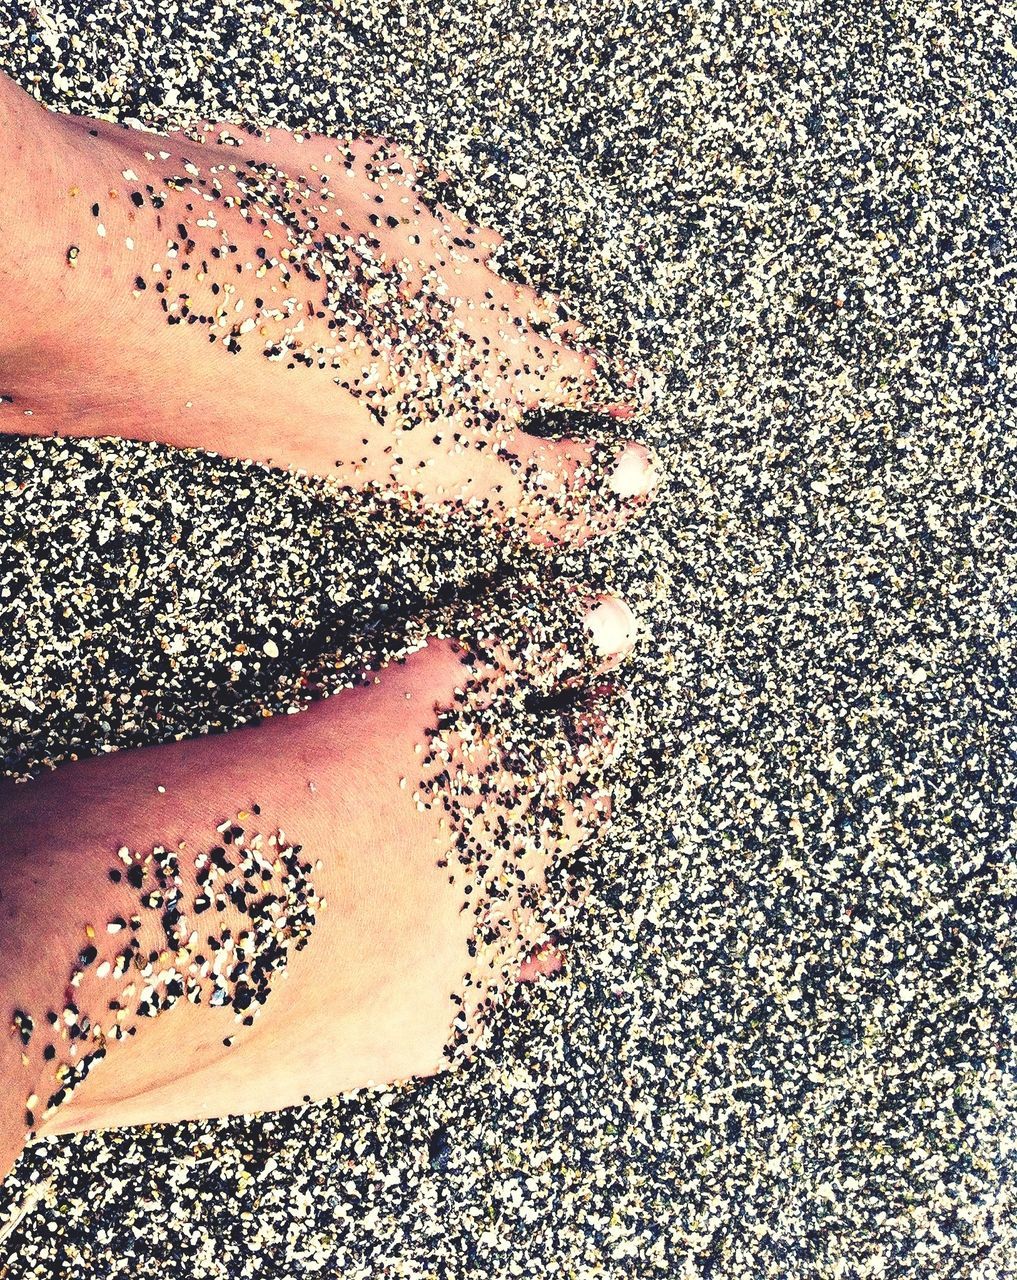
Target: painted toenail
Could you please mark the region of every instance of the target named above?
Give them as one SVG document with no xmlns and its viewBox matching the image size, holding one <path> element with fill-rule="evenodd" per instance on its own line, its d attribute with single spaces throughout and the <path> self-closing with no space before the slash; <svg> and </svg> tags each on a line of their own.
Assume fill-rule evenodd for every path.
<svg viewBox="0 0 1017 1280">
<path fill-rule="evenodd" d="M 660 479 L 650 452 L 638 445 L 627 445 L 620 454 L 608 478 L 609 485 L 614 493 L 623 498 L 630 498 L 643 496 L 651 491 Z"/>
<path fill-rule="evenodd" d="M 637 625 L 635 617 L 624 602 L 613 596 L 595 597 L 585 616 L 585 623 L 590 632 L 599 655 L 604 659 L 619 657 L 633 649 L 636 637 Z"/>
</svg>

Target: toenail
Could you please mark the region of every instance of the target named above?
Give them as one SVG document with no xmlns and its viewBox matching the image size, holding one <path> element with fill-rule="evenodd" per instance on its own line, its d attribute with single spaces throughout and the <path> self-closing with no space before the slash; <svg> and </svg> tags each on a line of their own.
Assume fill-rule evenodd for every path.
<svg viewBox="0 0 1017 1280">
<path fill-rule="evenodd" d="M 604 659 L 620 657 L 632 649 L 635 642 L 637 626 L 635 617 L 624 601 L 612 596 L 601 596 L 594 599 L 590 605 L 584 619 L 599 655 Z"/>
<path fill-rule="evenodd" d="M 646 495 L 655 487 L 659 478 L 654 461 L 648 450 L 639 445 L 629 444 L 624 447 L 608 477 L 608 481 L 612 491 L 622 498 L 632 498 Z"/>
</svg>

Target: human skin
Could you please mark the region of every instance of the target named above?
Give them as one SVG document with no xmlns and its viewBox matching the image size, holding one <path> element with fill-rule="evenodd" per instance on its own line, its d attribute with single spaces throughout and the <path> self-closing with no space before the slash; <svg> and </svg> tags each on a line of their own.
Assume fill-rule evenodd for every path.
<svg viewBox="0 0 1017 1280">
<path fill-rule="evenodd" d="M 526 958 L 544 933 L 535 900 L 547 863 L 601 826 L 609 799 L 594 783 L 611 748 L 594 706 L 548 712 L 542 738 L 531 721 L 526 747 L 501 741 L 511 720 L 490 719 L 479 753 L 449 746 L 448 785 L 416 801 L 423 748 L 463 679 L 462 647 L 440 639 L 372 683 L 246 731 L 77 762 L 24 787 L 4 786 L 0 803 L 8 837 L 0 857 L 0 1013 L 11 1033 L 0 1038 L 0 1177 L 13 1163 L 29 1129 L 41 1134 L 271 1109 L 377 1082 L 429 1074 L 443 1066 L 456 1006 L 468 1011 L 471 1033 L 484 1022 L 483 1000 L 540 965 Z M 499 279 L 485 264 L 498 239 L 418 200 L 410 158 L 375 139 L 335 140 L 207 126 L 202 140 L 175 133 L 169 138 L 46 111 L 0 74 L 0 432 L 116 436 L 191 447 L 326 476 L 343 485 L 404 491 L 437 508 L 466 506 L 507 533 L 550 547 L 613 531 L 643 506 L 655 480 L 646 450 L 537 439 L 520 430 L 524 410 L 560 406 L 627 414 L 630 398 L 603 399 L 597 364 L 556 321 L 555 302 Z M 99 967 L 116 960 L 121 937 L 104 931 L 110 919 L 130 920 L 131 893 L 108 872 L 180 843 L 180 894 L 190 904 L 199 890 L 193 856 L 216 846 L 219 825 L 258 806 L 244 839 L 289 835 L 318 905 L 301 949 L 291 940 L 250 1026 L 235 1023 L 231 1008 L 183 998 L 151 1019 L 108 1008 Z M 475 912 L 464 909 L 472 866 L 449 857 L 449 840 L 468 831 L 473 860 L 511 848 L 508 925 L 476 962 L 491 990 L 465 980 Z M 472 713 L 564 678 L 546 616 L 522 659 L 503 646 L 473 671 Z M 136 1034 L 104 1042 L 109 1055 L 44 1118 L 73 1042 L 45 1020 L 72 1005 L 97 1022 L 123 1012 Z M 167 935 L 155 908 L 139 912 L 139 954 L 166 952 Z M 471 795 L 476 817 L 465 817 L 459 782 L 486 777 L 493 759 L 494 794 Z M 266 232 L 296 254 L 257 274 Z M 203 915 L 224 938 L 232 906 Z M 199 224 L 213 189 L 216 228 Z M 314 250 L 317 280 L 295 269 Z"/>
<path fill-rule="evenodd" d="M 651 458 L 639 444 L 539 439 L 521 428 L 528 409 L 571 407 L 627 416 L 638 401 L 624 371 L 606 400 L 603 364 L 576 344 L 573 325 L 558 321 L 558 300 L 504 280 L 486 264 L 500 237 L 422 199 L 413 160 L 379 138 L 336 139 L 210 123 L 165 136 L 46 110 L 0 74 L 0 431 L 120 436 L 192 447 L 332 478 L 344 485 L 399 490 L 435 506 L 465 506 L 544 547 L 572 543 L 616 529 L 643 506 L 656 478 Z"/>
<path fill-rule="evenodd" d="M 0 787 L 5 834 L 0 864 L 0 1178 L 11 1168 L 29 1131 L 43 1135 L 270 1110 L 377 1084 L 432 1074 L 465 1055 L 481 1034 L 502 991 L 541 967 L 528 958 L 548 936 L 540 901 L 547 867 L 601 829 L 610 810 L 609 760 L 616 746 L 591 679 L 621 659 L 633 643 L 633 615 L 615 598 L 565 594 L 560 603 L 526 601 L 453 625 L 458 638 L 434 638 L 403 662 L 392 662 L 363 684 L 252 728 L 69 763 L 26 785 Z M 249 870 L 246 899 L 225 893 L 232 871 L 207 882 L 209 852 L 235 866 L 261 836 L 263 877 Z M 98 1044 L 106 1051 L 70 1094 L 50 1107 L 64 1073 Z M 223 1002 L 213 998 L 208 966 L 230 938 Z M 178 867 L 179 899 L 157 887 L 153 858 Z M 253 942 L 266 903 L 276 903 L 278 929 Z M 194 989 L 145 1017 L 189 971 Z M 282 863 L 301 868 L 280 891 Z M 248 998 L 257 972 L 263 978 L 257 1002 Z"/>
</svg>

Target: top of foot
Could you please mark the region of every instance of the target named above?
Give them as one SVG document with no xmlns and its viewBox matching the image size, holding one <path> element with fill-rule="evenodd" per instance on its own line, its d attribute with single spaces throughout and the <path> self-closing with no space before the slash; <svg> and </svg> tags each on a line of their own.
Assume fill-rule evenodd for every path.
<svg viewBox="0 0 1017 1280">
<path fill-rule="evenodd" d="M 539 407 L 597 408 L 623 417 L 632 404 L 632 390 L 606 391 L 607 377 L 592 354 L 578 347 L 557 300 L 503 280 L 487 264 L 501 238 L 465 222 L 421 195 L 418 168 L 406 153 L 385 140 L 363 137 L 346 140 L 206 124 L 164 136 L 73 117 L 52 117 L 65 157 L 48 193 L 53 215 L 41 222 L 28 296 L 40 295 L 25 315 L 21 348 L 11 360 L 4 415 L 8 429 L 120 435 L 196 447 L 335 478 L 343 484 L 407 491 L 430 503 L 471 504 L 544 543 L 571 541 L 614 527 L 642 504 L 653 482 L 652 465 L 640 447 L 537 439 L 519 428 L 523 413 Z"/>
</svg>

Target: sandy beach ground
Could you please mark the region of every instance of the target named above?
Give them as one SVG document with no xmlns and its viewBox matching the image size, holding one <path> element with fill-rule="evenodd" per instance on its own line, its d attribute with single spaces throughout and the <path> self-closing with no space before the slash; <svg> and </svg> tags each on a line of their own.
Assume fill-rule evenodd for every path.
<svg viewBox="0 0 1017 1280">
<path fill-rule="evenodd" d="M 1014 1211 L 1014 474 L 1014 33 L 995 4 L 545 3 L 378 4 L 64 3 L 0 4 L 0 64 L 49 106 L 157 126 L 200 114 L 338 131 L 362 125 L 397 138 L 452 175 L 459 202 L 506 235 L 505 260 L 530 281 L 560 289 L 600 342 L 659 371 L 653 408 L 633 424 L 667 465 L 665 492 L 630 537 L 565 559 L 556 571 L 620 588 L 642 618 L 646 635 L 629 672 L 636 709 L 627 791 L 563 975 L 517 994 L 493 1047 L 455 1078 L 262 1117 L 42 1141 L 30 1148 L 0 1193 L 0 1276 L 204 1280 L 565 1277 L 999 1279 L 1017 1274 Z M 386 566 L 381 594 L 364 608 L 351 551 L 364 515 L 311 480 L 137 443 L 4 440 L 0 446 L 0 757 L 11 775 L 83 753 L 234 724 L 293 703 L 302 671 L 382 617 L 393 620 L 499 564 L 503 549 L 421 528 L 397 514 L 373 537 Z"/>
</svg>

